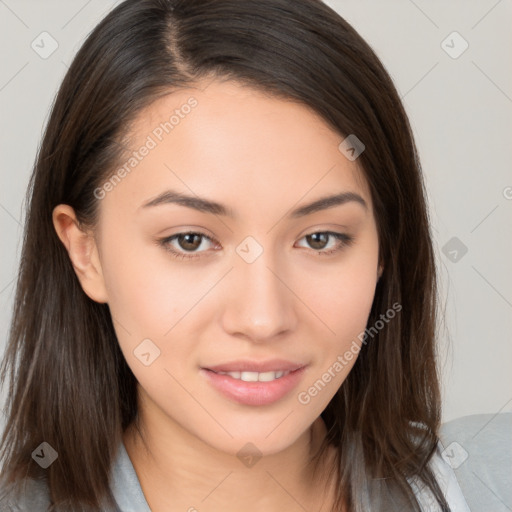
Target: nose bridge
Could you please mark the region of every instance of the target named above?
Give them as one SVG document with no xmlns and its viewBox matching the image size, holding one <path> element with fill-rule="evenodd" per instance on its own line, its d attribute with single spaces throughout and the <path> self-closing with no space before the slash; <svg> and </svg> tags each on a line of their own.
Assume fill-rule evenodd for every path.
<svg viewBox="0 0 512 512">
<path fill-rule="evenodd" d="M 294 328 L 296 320 L 294 309 L 293 295 L 280 279 L 286 282 L 286 276 L 281 277 L 277 260 L 270 249 L 265 249 L 253 239 L 247 239 L 237 247 L 237 253 L 232 278 L 235 282 L 224 312 L 224 328 L 232 334 L 243 334 L 255 341 L 267 339 Z"/>
</svg>

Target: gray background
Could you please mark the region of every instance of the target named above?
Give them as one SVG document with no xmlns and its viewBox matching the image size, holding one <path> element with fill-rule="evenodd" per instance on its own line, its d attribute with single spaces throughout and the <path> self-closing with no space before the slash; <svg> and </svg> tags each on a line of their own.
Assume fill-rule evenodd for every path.
<svg viewBox="0 0 512 512">
<path fill-rule="evenodd" d="M 392 76 L 410 116 L 425 174 L 439 270 L 442 307 L 446 307 L 446 318 L 439 331 L 444 404 L 442 420 L 478 413 L 493 413 L 512 410 L 511 345 L 512 315 L 512 157 L 510 149 L 512 138 L 511 0 L 451 1 L 401 0 L 366 0 L 332 1 L 327 2 L 352 24 L 374 49 Z M 14 281 L 21 248 L 22 227 L 24 218 L 24 196 L 31 168 L 53 98 L 70 62 L 86 35 L 117 2 L 100 0 L 0 0 L 0 42 L 2 50 L 0 72 L 0 166 L 0 223 L 2 246 L 2 263 L 0 270 L 0 350 L 4 351 L 14 294 Z M 41 53 L 51 50 L 52 38 L 59 46 L 53 53 L 43 59 L 31 45 Z"/>
</svg>

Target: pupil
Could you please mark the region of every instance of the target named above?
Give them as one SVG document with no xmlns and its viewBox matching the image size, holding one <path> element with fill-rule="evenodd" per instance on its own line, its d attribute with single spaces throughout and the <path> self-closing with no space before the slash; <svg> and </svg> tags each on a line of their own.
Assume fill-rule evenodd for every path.
<svg viewBox="0 0 512 512">
<path fill-rule="evenodd" d="M 320 249 L 324 248 L 327 243 L 329 234 L 324 233 L 315 233 L 307 236 L 309 245 L 313 248 L 316 249 Z"/>
<path fill-rule="evenodd" d="M 196 234 L 187 234 L 183 235 L 180 235 L 179 240 L 180 245 L 183 249 L 187 249 L 191 250 L 196 249 L 199 247 L 200 243 L 200 235 Z M 197 242 L 198 243 L 194 243 L 194 239 L 195 237 L 195 242 Z"/>
</svg>

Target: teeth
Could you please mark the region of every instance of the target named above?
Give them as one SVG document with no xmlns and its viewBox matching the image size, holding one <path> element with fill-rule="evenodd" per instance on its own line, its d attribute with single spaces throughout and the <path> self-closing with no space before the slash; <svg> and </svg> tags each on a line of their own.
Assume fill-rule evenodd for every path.
<svg viewBox="0 0 512 512">
<path fill-rule="evenodd" d="M 237 380 L 241 380 L 247 382 L 268 382 L 282 377 L 290 373 L 290 371 L 279 371 L 275 372 L 273 371 L 260 373 L 256 372 L 216 372 L 223 375 L 228 375 L 233 378 Z"/>
<path fill-rule="evenodd" d="M 240 380 L 242 380 L 246 382 L 255 382 L 259 380 L 259 374 L 256 372 L 241 372 Z"/>
<path fill-rule="evenodd" d="M 278 374 L 283 372 L 275 372 L 269 371 L 271 372 L 266 372 L 258 374 L 258 380 L 264 382 L 272 381 L 273 380 L 280 377 L 282 375 L 278 375 Z"/>
</svg>

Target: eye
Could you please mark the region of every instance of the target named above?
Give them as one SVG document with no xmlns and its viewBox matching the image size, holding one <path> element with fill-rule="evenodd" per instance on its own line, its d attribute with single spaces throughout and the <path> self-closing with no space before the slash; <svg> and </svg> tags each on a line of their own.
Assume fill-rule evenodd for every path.
<svg viewBox="0 0 512 512">
<path fill-rule="evenodd" d="M 181 259 L 192 259 L 200 257 L 202 253 L 208 250 L 208 245 L 212 246 L 220 247 L 220 245 L 216 240 L 201 232 L 182 232 L 157 241 L 174 257 Z M 342 250 L 353 243 L 354 239 L 349 235 L 341 233 L 328 231 L 324 232 L 315 232 L 307 235 L 299 240 L 304 240 L 309 244 L 309 248 L 318 252 L 319 255 L 328 255 L 336 253 Z"/>
<path fill-rule="evenodd" d="M 161 240 L 159 242 L 162 246 L 176 258 L 187 259 L 198 258 L 201 255 L 196 253 L 200 253 L 207 249 L 208 243 L 216 243 L 218 246 L 218 242 L 203 233 L 197 232 L 186 232 L 176 234 Z"/>
<path fill-rule="evenodd" d="M 301 239 L 306 241 L 312 249 L 318 251 L 318 255 L 329 255 L 338 252 L 351 245 L 354 240 L 352 236 L 346 234 L 329 231 L 324 232 L 315 232 L 307 235 Z"/>
</svg>

